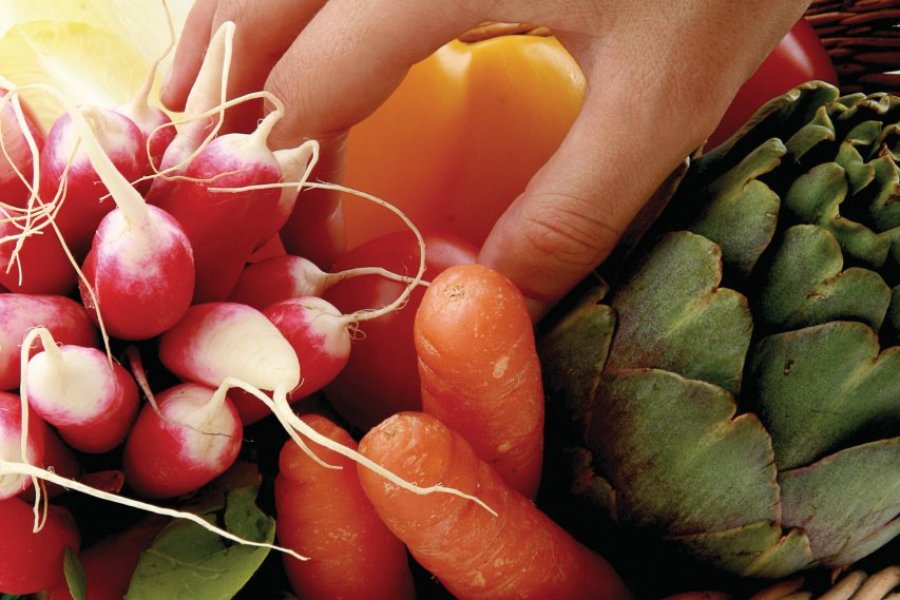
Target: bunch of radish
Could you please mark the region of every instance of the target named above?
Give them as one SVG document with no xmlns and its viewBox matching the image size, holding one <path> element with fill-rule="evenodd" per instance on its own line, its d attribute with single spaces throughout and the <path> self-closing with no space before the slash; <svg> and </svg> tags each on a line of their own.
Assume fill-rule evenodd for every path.
<svg viewBox="0 0 900 600">
<path fill-rule="evenodd" d="M 467 249 L 427 265 L 424 237 L 404 215 L 379 198 L 332 184 L 308 182 L 319 155 L 315 140 L 287 149 L 270 148 L 269 135 L 284 114 L 278 98 L 262 93 L 225 101 L 234 24 L 226 23 L 214 34 L 183 115 L 176 119 L 148 103 L 153 71 L 134 101 L 124 107 L 71 106 L 62 93 L 45 86 L 18 86 L 0 79 L 0 421 L 0 528 L 14 533 L 0 554 L 0 592 L 65 594 L 62 563 L 67 550 L 78 551 L 78 532 L 70 518 L 47 504 L 47 494 L 68 490 L 200 525 L 231 541 L 281 550 L 290 583 L 308 597 L 413 597 L 407 549 L 450 589 L 478 597 L 501 597 L 506 586 L 531 585 L 533 598 L 560 584 L 570 598 L 586 585 L 603 597 L 622 598 L 623 589 L 604 563 L 542 515 L 532 504 L 541 474 L 543 399 L 531 322 L 519 291 L 497 273 L 471 264 L 424 285 L 423 275 L 475 258 Z M 413 236 L 404 269 L 354 265 L 335 272 L 284 250 L 279 235 L 309 188 L 347 191 L 394 212 Z M 358 447 L 351 435 L 320 415 L 298 414 L 297 402 L 327 388 L 346 367 L 354 344 L 365 337 L 364 323 L 393 316 L 409 302 L 419 309 L 398 354 L 419 359 L 391 376 L 413 382 L 415 399 L 403 398 L 404 412 L 371 429 Z M 245 426 L 265 418 L 278 422 L 286 436 L 275 491 L 280 546 L 240 538 L 177 505 L 230 469 L 243 451 Z M 394 298 L 343 313 L 325 296 L 356 277 L 389 282 Z M 465 546 L 448 533 L 455 527 L 496 533 L 503 547 L 491 571 L 477 572 L 458 548 L 487 549 L 474 533 Z M 225 109 L 263 97 L 273 108 L 250 133 L 221 133 Z M 536 566 L 524 533 L 536 534 L 565 568 L 553 582 L 534 575 L 507 580 Z M 22 92 L 49 94 L 59 102 L 63 113 L 45 135 L 29 115 Z M 99 475 L 81 467 L 76 458 L 110 453 L 122 457 L 118 470 Z M 18 572 L 15 548 L 40 548 L 43 568 L 24 578 Z M 156 522 L 136 539 L 146 546 L 160 526 Z M 422 532 L 441 531 L 442 545 L 423 541 Z M 479 576 L 495 588 L 478 595 Z M 338 412 L 353 411 L 352 402 L 336 402 Z M 131 569 L 140 548 L 128 546 Z M 447 463 L 446 481 L 432 468 Z M 149 351 L 155 371 L 143 367 Z M 308 570 L 302 559 L 320 559 Z"/>
</svg>

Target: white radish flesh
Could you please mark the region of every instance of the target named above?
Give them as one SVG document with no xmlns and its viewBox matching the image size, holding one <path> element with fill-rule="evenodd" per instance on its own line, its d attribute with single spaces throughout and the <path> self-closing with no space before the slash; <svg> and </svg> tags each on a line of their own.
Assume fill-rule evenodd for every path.
<svg viewBox="0 0 900 600">
<path fill-rule="evenodd" d="M 40 334 L 46 349 L 31 357 L 25 369 L 21 392 L 35 412 L 47 422 L 55 426 L 64 440 L 75 449 L 90 453 L 108 452 L 123 442 L 137 412 L 138 406 L 137 386 L 130 374 L 118 363 L 110 361 L 100 349 L 71 345 L 57 347 L 46 329 L 37 328 L 31 332 L 23 345 L 30 346 L 33 339 Z"/>
</svg>

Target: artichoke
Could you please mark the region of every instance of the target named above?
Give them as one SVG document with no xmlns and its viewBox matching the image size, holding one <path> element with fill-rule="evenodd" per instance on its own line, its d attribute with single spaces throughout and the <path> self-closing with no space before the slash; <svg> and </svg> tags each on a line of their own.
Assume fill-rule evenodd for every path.
<svg viewBox="0 0 900 600">
<path fill-rule="evenodd" d="M 780 577 L 815 566 L 840 567 L 855 562 L 891 541 L 900 531 L 900 221 L 900 98 L 887 94 L 845 95 L 826 83 L 811 82 L 769 102 L 729 142 L 695 159 L 660 217 L 635 249 L 567 303 L 540 337 L 548 401 L 566 407 L 576 422 L 581 450 L 577 454 L 575 488 L 616 523 L 661 540 L 705 564 L 739 576 Z"/>
</svg>

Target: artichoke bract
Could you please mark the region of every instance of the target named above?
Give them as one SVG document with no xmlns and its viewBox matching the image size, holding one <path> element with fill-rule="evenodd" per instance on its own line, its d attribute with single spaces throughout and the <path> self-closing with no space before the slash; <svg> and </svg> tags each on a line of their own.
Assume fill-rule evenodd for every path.
<svg viewBox="0 0 900 600">
<path fill-rule="evenodd" d="M 556 316 L 540 339 L 548 401 L 565 405 L 577 424 L 583 447 L 575 486 L 618 523 L 655 535 L 707 565 L 742 576 L 780 577 L 815 566 L 837 567 L 856 562 L 891 541 L 900 531 L 900 223 L 900 98 L 886 94 L 840 96 L 831 85 L 813 81 L 767 103 L 730 141 L 694 160 L 662 215 L 633 252 Z"/>
</svg>

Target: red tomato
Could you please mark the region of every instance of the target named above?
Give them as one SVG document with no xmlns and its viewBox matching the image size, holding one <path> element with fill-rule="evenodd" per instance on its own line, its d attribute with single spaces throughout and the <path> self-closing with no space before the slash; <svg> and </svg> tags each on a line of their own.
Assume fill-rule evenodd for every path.
<svg viewBox="0 0 900 600">
<path fill-rule="evenodd" d="M 351 424 L 365 430 L 394 413 L 403 410 L 415 410 L 421 408 L 417 360 L 413 339 L 413 324 L 416 311 L 424 294 L 424 288 L 420 287 L 411 295 L 408 303 L 400 310 L 360 324 L 360 335 L 355 339 L 348 364 L 333 382 L 325 388 L 325 394 L 336 410 Z M 415 275 L 419 262 L 419 249 L 412 232 L 406 231 L 388 234 L 365 243 L 348 252 L 331 270 L 335 271 L 364 266 L 379 266 L 403 274 Z M 345 314 L 363 308 L 378 308 L 396 299 L 404 285 L 379 276 L 362 276 L 345 280 L 326 292 L 325 298 Z M 477 250 L 466 242 L 445 234 L 423 233 L 426 246 L 426 280 L 454 264 L 476 262 Z"/>
<path fill-rule="evenodd" d="M 760 66 L 751 78 L 741 87 L 714 133 L 710 137 L 707 143 L 707 148 L 713 148 L 726 140 L 742 126 L 760 106 L 769 100 L 784 93 L 802 83 L 812 80 L 821 80 L 837 85 L 838 81 L 835 69 L 821 41 L 813 27 L 802 17 L 786 35 Z"/>
</svg>

